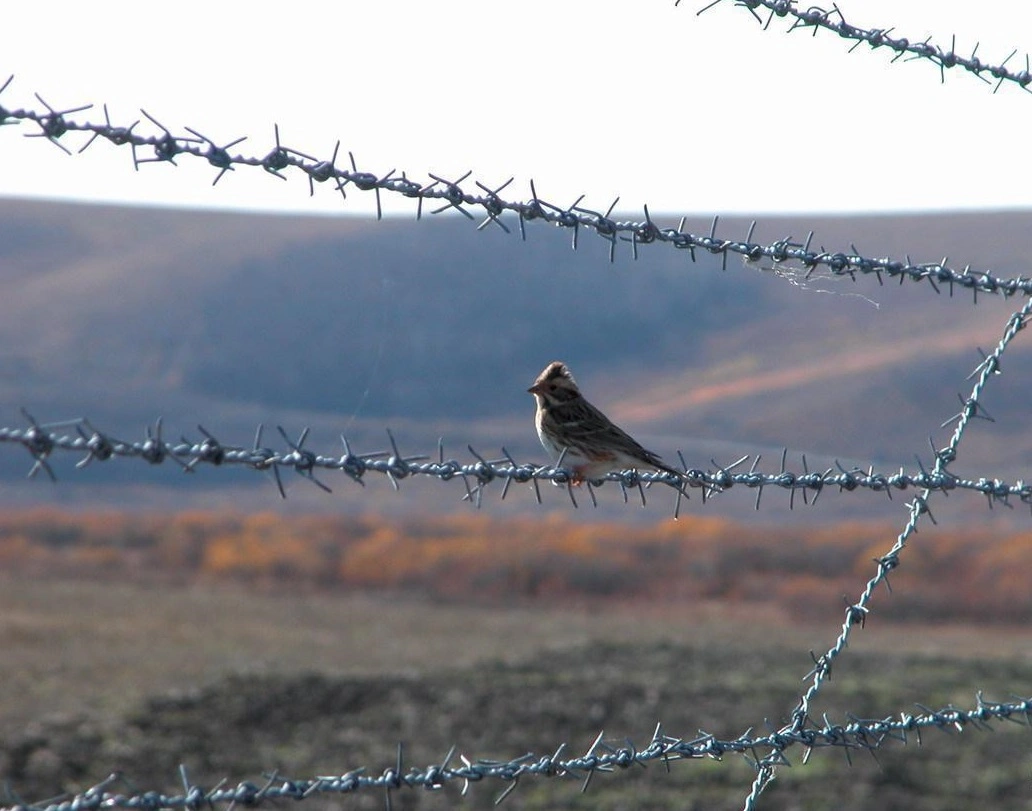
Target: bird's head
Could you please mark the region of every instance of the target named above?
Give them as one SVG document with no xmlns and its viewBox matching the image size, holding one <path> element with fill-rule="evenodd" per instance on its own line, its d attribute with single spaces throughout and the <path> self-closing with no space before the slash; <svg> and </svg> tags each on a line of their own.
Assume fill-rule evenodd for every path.
<svg viewBox="0 0 1032 811">
<path fill-rule="evenodd" d="M 566 365 L 559 361 L 553 361 L 545 367 L 528 390 L 547 405 L 556 405 L 572 401 L 580 397 L 581 395 L 572 375 Z"/>
</svg>

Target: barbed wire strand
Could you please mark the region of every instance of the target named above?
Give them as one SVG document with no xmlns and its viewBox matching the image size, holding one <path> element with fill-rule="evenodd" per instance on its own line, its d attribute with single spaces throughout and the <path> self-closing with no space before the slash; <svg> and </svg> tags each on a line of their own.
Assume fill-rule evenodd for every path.
<svg viewBox="0 0 1032 811">
<path fill-rule="evenodd" d="M 883 583 L 888 583 L 888 575 L 900 565 L 900 556 L 911 536 L 917 532 L 919 520 L 926 515 L 935 522 L 927 503 L 933 490 L 926 488 L 908 506 L 909 517 L 890 550 L 875 560 L 876 572 L 868 581 L 858 600 L 846 608 L 846 615 L 839 635 L 832 646 L 820 657 L 815 658 L 814 667 L 807 676 L 813 679 L 793 711 L 790 722 L 779 731 L 791 734 L 804 728 L 810 718 L 810 705 L 831 673 L 834 661 L 844 650 L 854 627 L 865 624 L 874 590 Z M 972 373 L 976 378 L 964 407 L 956 419 L 956 425 L 947 446 L 936 452 L 932 474 L 941 473 L 956 458 L 958 448 L 967 429 L 978 412 L 980 398 L 990 378 L 1000 373 L 1000 360 L 1010 343 L 1025 326 L 1032 308 L 1031 298 L 1021 309 L 1010 316 L 1000 340 L 992 353 L 985 357 Z M 744 806 L 745 811 L 754 809 L 759 796 L 775 777 L 777 765 L 784 762 L 783 749 L 775 747 L 769 755 L 757 762 L 757 773 Z"/>
<path fill-rule="evenodd" d="M 991 730 L 990 721 L 1008 721 L 1032 727 L 1032 697 L 1005 702 L 988 701 L 978 693 L 974 707 L 962 710 L 951 704 L 937 711 L 919 706 L 920 711 L 875 719 L 851 718 L 847 724 L 834 724 L 825 717 L 821 724 L 811 723 L 791 732 L 783 730 L 753 737 L 750 730 L 735 739 L 723 740 L 703 731 L 691 738 L 669 737 L 657 726 L 648 745 L 639 750 L 629 738 L 609 744 L 601 731 L 582 756 L 563 758 L 567 745 L 562 743 L 551 755 L 530 753 L 508 761 L 472 759 L 460 754 L 461 766 L 451 766 L 457 751 L 454 745 L 441 762 L 422 767 L 405 767 L 403 747 L 399 746 L 395 763 L 375 776 L 362 767 L 336 774 L 291 780 L 278 772 L 267 774 L 263 786 L 247 781 L 228 787 L 226 778 L 208 789 L 191 781 L 185 767 L 180 766 L 181 794 L 168 794 L 157 790 L 118 792 L 111 789 L 123 779 L 116 773 L 81 792 L 31 804 L 15 797 L 13 804 L 0 807 L 0 811 L 98 811 L 102 809 L 131 809 L 135 811 L 161 811 L 165 809 L 203 811 L 220 806 L 253 807 L 283 799 L 302 800 L 318 795 L 341 795 L 373 790 L 384 792 L 387 811 L 391 811 L 391 793 L 404 788 L 434 790 L 459 781 L 463 795 L 473 783 L 494 779 L 508 785 L 495 800 L 497 805 L 513 792 L 522 778 L 563 777 L 581 779 L 585 791 L 596 773 L 609 773 L 659 760 L 667 764 L 678 760 L 721 759 L 728 753 L 756 758 L 756 750 L 769 747 L 781 753 L 792 746 L 802 746 L 807 753 L 824 748 L 840 748 L 849 760 L 851 751 L 876 751 L 892 740 L 907 743 L 912 732 L 920 745 L 923 729 L 963 732 L 968 729 Z"/>
<path fill-rule="evenodd" d="M 895 28 L 863 28 L 848 23 L 837 3 L 828 10 L 812 4 L 801 10 L 796 0 L 733 0 L 732 6 L 747 10 L 766 31 L 774 18 L 790 18 L 792 22 L 788 31 L 809 30 L 815 35 L 820 28 L 829 31 L 844 39 L 856 41 L 849 53 L 866 43 L 872 50 L 886 48 L 894 52 L 891 62 L 925 60 L 939 67 L 941 81 L 945 83 L 946 69 L 961 68 L 991 87 L 995 94 L 1005 81 L 1031 93 L 1029 86 L 1032 81 L 1032 67 L 1026 52 L 1024 70 L 1010 70 L 1006 64 L 1018 53 L 1016 48 L 1000 63 L 984 62 L 977 55 L 979 44 L 975 45 L 969 57 L 956 52 L 956 36 L 952 36 L 950 49 L 933 44 L 930 37 L 920 41 L 913 41 L 905 37 L 892 37 Z M 700 15 L 721 4 L 725 0 L 714 0 L 696 12 Z M 762 7 L 770 12 L 765 23 L 756 10 Z M 679 6 L 682 0 L 675 0 L 675 6 Z M 995 79 L 995 85 L 987 76 Z"/>
<path fill-rule="evenodd" d="M 36 93 L 45 110 L 0 108 L 0 127 L 20 122 L 34 123 L 40 130 L 26 136 L 46 139 L 70 155 L 59 139 L 74 131 L 91 135 L 78 154 L 101 138 L 117 146 L 130 145 L 136 169 L 148 163 L 176 164 L 176 157 L 202 158 L 218 170 L 213 184 L 238 167 L 260 168 L 281 180 L 286 178 L 284 171 L 291 168 L 306 174 L 312 194 L 316 184 L 330 181 L 346 202 L 348 187 L 375 194 L 378 219 L 382 217 L 381 191 L 416 200 L 416 219 L 422 218 L 424 202 L 444 204 L 429 211 L 432 215 L 454 210 L 469 220 L 477 219 L 466 209 L 479 209 L 484 216 L 477 229 L 493 224 L 510 234 L 511 230 L 502 218 L 505 213 L 516 215 L 521 236 L 526 240 L 526 223 L 538 220 L 572 231 L 574 250 L 582 227 L 609 242 L 609 261 L 614 261 L 618 241 L 630 242 L 632 258 L 637 259 L 639 247 L 659 242 L 687 252 L 694 263 L 698 251 L 720 256 L 724 270 L 731 255 L 755 264 L 765 261 L 778 268 L 794 265 L 809 278 L 816 270 L 851 279 L 872 274 L 881 285 L 888 280 L 925 282 L 938 294 L 944 286 L 952 297 L 955 287 L 971 291 L 975 303 L 979 292 L 1007 296 L 1032 294 L 1032 279 L 999 277 L 985 271 L 951 268 L 946 257 L 937 262 L 914 263 L 908 255 L 904 260 L 863 256 L 853 244 L 847 252 L 812 249 L 813 231 L 801 241 L 790 235 L 767 244 L 751 241 L 757 223 L 753 220 L 744 239 L 718 237 L 719 216 L 713 219 L 708 234 L 686 232 L 684 217 L 675 229 L 656 225 L 646 204 L 643 208 L 644 220 L 624 221 L 610 218 L 619 198 L 604 212 L 582 207 L 583 195 L 567 207 L 546 201 L 538 194 L 535 182 L 530 181 L 530 200 L 505 200 L 500 194 L 514 178 L 493 186 L 474 179 L 475 192 L 461 185 L 471 179 L 472 171 L 452 180 L 428 173 L 429 182 L 420 183 L 393 169 L 382 175 L 359 168 L 353 153 L 348 152 L 350 169 L 336 166 L 340 148 L 339 140 L 329 160 L 321 160 L 281 142 L 278 124 L 274 126 L 274 147 L 263 156 L 231 155 L 228 150 L 246 139 L 242 136 L 220 145 L 192 127 L 183 127 L 190 135 L 176 135 L 145 110 L 140 111 L 160 132 L 149 136 L 138 133 L 139 118 L 126 127 L 113 125 L 104 104 L 104 124 L 76 120 L 68 116 L 93 108 L 91 104 L 56 109 Z M 151 148 L 154 157 L 140 158 L 137 149 Z M 11 83 L 13 76 L 0 87 L 0 95 Z"/>
<path fill-rule="evenodd" d="M 162 418 L 146 428 L 143 440 L 125 441 L 99 430 L 86 417 L 42 424 L 23 408 L 28 427 L 0 427 L 0 444 L 22 445 L 34 459 L 27 475 L 30 479 L 42 472 L 52 481 L 58 479 L 51 463 L 57 451 L 84 455 L 74 464 L 77 471 L 99 462 L 133 459 L 157 466 L 169 460 L 189 474 L 204 466 L 219 468 L 237 467 L 271 473 L 281 497 L 286 497 L 281 471 L 294 472 L 329 494 L 333 489 L 315 474 L 320 471 L 344 473 L 351 482 L 365 486 L 367 473 L 384 475 L 396 490 L 402 481 L 413 476 L 436 478 L 444 482 L 461 479 L 466 491 L 463 497 L 479 508 L 486 488 L 497 479 L 503 482 L 501 498 L 505 499 L 513 483 L 533 485 L 537 503 L 542 503 L 539 481 L 565 487 L 574 506 L 578 506 L 572 472 L 562 466 L 562 457 L 554 464 L 520 463 L 503 446 L 501 458 L 488 459 L 467 445 L 473 461 L 446 460 L 443 440 L 439 440 L 436 456 L 403 453 L 391 431 L 387 430 L 390 449 L 355 453 L 346 435 L 340 435 L 344 453 L 336 456 L 316 453 L 304 447 L 310 432 L 304 427 L 297 440 L 291 440 L 282 426 L 276 429 L 288 447 L 279 450 L 263 445 L 264 426 L 259 424 L 251 447 L 226 444 L 201 425 L 197 425 L 203 439 L 175 442 L 164 439 Z M 863 491 L 886 494 L 918 487 L 926 493 L 968 491 L 984 495 L 988 505 L 1012 506 L 1012 500 L 1032 506 L 1032 485 L 1020 480 L 1011 484 L 999 478 L 963 478 L 938 465 L 929 470 L 917 458 L 918 472 L 908 472 L 902 467 L 892 474 L 841 465 L 811 472 L 803 454 L 801 473 L 787 469 L 787 448 L 776 471 L 763 472 L 759 467 L 762 456 L 744 456 L 725 466 L 713 462 L 713 470 L 690 469 L 679 451 L 683 472 L 679 477 L 667 472 L 629 470 L 611 473 L 586 483 L 585 489 L 593 505 L 597 506 L 596 490 L 607 482 L 619 485 L 626 503 L 629 492 L 637 492 L 642 506 L 646 505 L 646 487 L 664 485 L 677 491 L 674 516 L 678 517 L 682 498 L 689 498 L 689 490 L 699 490 L 703 499 L 738 486 L 757 490 L 755 509 L 759 509 L 764 488 L 773 487 L 790 492 L 790 508 L 794 508 L 796 491 L 810 507 L 829 488 L 848 493 Z M 981 406 L 969 397 L 964 403 L 964 410 L 949 420 L 980 416 Z M 981 365 L 995 362 L 993 355 L 985 357 Z M 935 458 L 945 457 L 931 444 Z M 75 433 L 59 433 L 64 428 L 73 428 Z M 748 470 L 737 470 L 751 460 Z"/>
</svg>

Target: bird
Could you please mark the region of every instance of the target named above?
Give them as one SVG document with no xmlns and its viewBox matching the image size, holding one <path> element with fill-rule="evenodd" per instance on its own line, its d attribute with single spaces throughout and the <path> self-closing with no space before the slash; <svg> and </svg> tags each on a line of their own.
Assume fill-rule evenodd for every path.
<svg viewBox="0 0 1032 811">
<path fill-rule="evenodd" d="M 572 465 L 571 483 L 578 486 L 585 481 L 600 478 L 609 472 L 630 469 L 654 469 L 683 478 L 683 473 L 665 464 L 657 454 L 646 449 L 583 397 L 566 363 L 554 361 L 546 366 L 527 391 L 535 396 L 536 406 L 535 424 L 539 438 L 545 450 L 555 458 Z"/>
</svg>

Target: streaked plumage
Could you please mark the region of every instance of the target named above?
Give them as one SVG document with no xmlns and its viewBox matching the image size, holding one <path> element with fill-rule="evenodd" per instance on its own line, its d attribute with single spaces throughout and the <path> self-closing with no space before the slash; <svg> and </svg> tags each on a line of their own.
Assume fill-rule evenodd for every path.
<svg viewBox="0 0 1032 811">
<path fill-rule="evenodd" d="M 646 449 L 616 425 L 583 397 L 566 365 L 559 361 L 554 361 L 545 367 L 528 391 L 535 396 L 537 407 L 535 421 L 540 440 L 545 449 L 557 460 L 565 448 L 563 466 L 572 469 L 574 484 L 604 476 L 607 472 L 631 469 L 655 469 L 681 476 L 680 472 L 664 464 L 658 455 Z"/>
</svg>

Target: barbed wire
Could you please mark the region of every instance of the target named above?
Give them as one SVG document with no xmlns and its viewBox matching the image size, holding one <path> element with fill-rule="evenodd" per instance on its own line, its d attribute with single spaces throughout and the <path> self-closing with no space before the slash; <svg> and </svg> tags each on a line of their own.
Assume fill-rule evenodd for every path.
<svg viewBox="0 0 1032 811">
<path fill-rule="evenodd" d="M 914 263 L 908 255 L 904 260 L 863 256 L 854 244 L 846 252 L 812 248 L 813 231 L 800 241 L 790 235 L 766 244 L 752 240 L 757 223 L 753 220 L 743 240 L 718 236 L 719 217 L 714 217 L 708 234 L 686 231 L 684 217 L 676 228 L 661 227 L 653 221 L 647 205 L 643 207 L 644 220 L 626 221 L 610 218 L 619 197 L 604 212 L 582 207 L 583 195 L 566 207 L 543 199 L 531 180 L 529 200 L 505 200 L 501 195 L 514 178 L 494 186 L 472 179 L 476 192 L 468 188 L 472 170 L 453 180 L 428 173 L 429 181 L 419 182 L 393 169 L 382 175 L 359 168 L 353 152 L 347 152 L 350 168 L 337 167 L 340 141 L 327 161 L 282 144 L 278 126 L 274 126 L 275 146 L 263 156 L 230 155 L 229 149 L 247 139 L 241 136 L 221 146 L 192 127 L 183 127 L 190 135 L 176 135 L 145 110 L 140 111 L 161 133 L 147 136 L 137 132 L 139 118 L 127 126 L 112 124 L 105 104 L 104 123 L 81 122 L 68 116 L 91 109 L 92 103 L 57 110 L 36 93 L 45 110 L 0 108 L 0 127 L 24 121 L 37 125 L 39 130 L 25 136 L 44 138 L 71 156 L 61 139 L 71 132 L 90 133 L 89 139 L 77 152 L 82 153 L 99 138 L 118 146 L 130 145 L 135 169 L 147 163 L 175 163 L 176 157 L 202 158 L 218 170 L 213 185 L 236 167 L 260 168 L 284 181 L 287 168 L 306 174 L 312 194 L 316 184 L 331 181 L 345 201 L 348 187 L 375 194 L 377 218 L 382 218 L 381 191 L 416 200 L 416 218 L 421 220 L 424 203 L 444 203 L 429 213 L 438 214 L 453 210 L 471 221 L 478 219 L 466 209 L 478 209 L 484 217 L 477 230 L 493 224 L 510 234 L 502 215 L 515 213 L 522 238 L 526 240 L 526 223 L 538 220 L 572 231 L 572 247 L 576 249 L 582 228 L 609 242 L 609 261 L 614 261 L 618 241 L 630 242 L 633 259 L 637 259 L 639 247 L 659 242 L 685 251 L 695 263 L 697 251 L 720 256 L 724 270 L 731 255 L 752 263 L 767 261 L 778 267 L 797 265 L 807 280 L 817 270 L 841 277 L 874 276 L 880 285 L 889 280 L 925 282 L 938 294 L 944 286 L 952 297 L 955 288 L 970 290 L 976 303 L 979 292 L 1006 296 L 1032 294 L 1032 278 L 1002 277 L 966 266 L 959 270 L 948 265 L 948 256 L 937 262 Z M 154 157 L 140 158 L 137 149 L 151 148 Z M 13 81 L 12 75 L 0 88 L 1 95 Z"/>
<path fill-rule="evenodd" d="M 116 773 L 80 793 L 37 803 L 22 802 L 0 807 L 0 811 L 94 811 L 98 809 L 130 809 L 148 811 L 168 809 L 210 809 L 220 805 L 252 807 L 282 799 L 302 800 L 318 795 L 340 795 L 372 790 L 384 791 L 387 811 L 391 811 L 391 793 L 404 788 L 436 790 L 456 781 L 461 782 L 463 795 L 473 783 L 494 779 L 507 784 L 494 803 L 499 804 L 517 788 L 521 779 L 563 777 L 582 779 L 582 791 L 586 791 L 594 775 L 658 761 L 669 762 L 707 758 L 719 760 L 728 754 L 738 754 L 758 763 L 757 749 L 771 747 L 782 765 L 790 764 L 784 752 L 792 746 L 804 747 L 804 764 L 815 749 L 840 748 L 851 762 L 851 751 L 876 751 L 890 741 L 907 743 L 912 732 L 920 744 L 923 729 L 963 732 L 967 729 L 992 730 L 991 721 L 1008 721 L 1032 727 L 1032 697 L 1006 702 L 987 701 L 978 693 L 974 708 L 960 709 L 951 704 L 935 711 L 919 706 L 919 713 L 872 719 L 851 718 L 847 724 L 835 724 L 825 717 L 820 724 L 812 723 L 790 731 L 774 731 L 754 737 L 750 729 L 736 739 L 722 740 L 704 731 L 692 738 L 668 737 L 658 724 L 649 743 L 640 750 L 627 738 L 617 744 L 606 742 L 601 731 L 583 755 L 564 759 L 565 743 L 550 755 L 529 753 L 508 761 L 470 759 L 460 754 L 461 766 L 451 766 L 458 750 L 454 746 L 439 764 L 405 768 L 403 747 L 399 746 L 395 763 L 376 776 L 361 767 L 335 775 L 296 779 L 286 778 L 278 772 L 266 776 L 264 786 L 245 781 L 229 788 L 225 779 L 209 789 L 191 782 L 185 767 L 179 767 L 183 794 L 168 794 L 158 791 L 119 793 L 110 789 L 122 780 Z"/>
<path fill-rule="evenodd" d="M 876 572 L 867 582 L 858 600 L 846 609 L 846 616 L 839 635 L 831 647 L 822 655 L 814 659 L 814 667 L 808 675 L 813 677 L 811 683 L 792 712 L 792 720 L 780 731 L 790 734 L 803 728 L 810 718 L 810 705 L 831 673 L 834 661 L 845 649 L 854 626 L 865 624 L 874 590 L 883 583 L 887 583 L 888 574 L 900 566 L 900 556 L 910 537 L 917 532 L 917 526 L 922 516 L 931 516 L 927 501 L 933 490 L 926 488 L 908 505 L 909 517 L 893 545 L 887 553 L 876 559 Z M 941 474 L 949 463 L 956 459 L 957 450 L 968 427 L 977 414 L 979 400 L 990 378 L 1000 373 L 1000 359 L 1013 339 L 1024 329 L 1032 309 L 1032 298 L 1021 309 L 1010 316 L 998 344 L 969 377 L 975 380 L 948 444 L 936 454 L 932 474 Z M 757 762 L 757 774 L 744 806 L 746 811 L 753 809 L 758 798 L 767 785 L 774 779 L 776 768 L 781 762 L 781 751 L 775 748 L 767 757 Z"/>
<path fill-rule="evenodd" d="M 486 487 L 497 479 L 503 482 L 502 500 L 513 483 L 533 485 L 537 502 L 542 503 L 540 481 L 565 487 L 574 505 L 578 506 L 573 472 L 563 467 L 561 457 L 556 464 L 519 463 L 503 446 L 501 458 L 487 458 L 468 445 L 473 461 L 446 460 L 443 440 L 439 441 L 436 456 L 403 454 L 389 428 L 386 432 L 391 449 L 357 453 L 342 433 L 343 455 L 319 454 L 304 447 L 310 430 L 303 428 L 297 440 L 291 440 L 282 426 L 276 429 L 289 448 L 278 450 L 262 445 L 264 426 L 258 425 L 252 447 L 225 444 L 202 426 L 197 426 L 204 439 L 175 442 L 163 439 L 163 420 L 146 427 L 143 440 L 123 441 L 97 429 L 86 417 L 43 424 L 23 409 L 28 428 L 0 427 L 0 443 L 21 444 L 33 457 L 29 478 L 43 472 L 54 482 L 57 477 L 49 460 L 59 451 L 85 454 L 74 466 L 79 470 L 94 462 L 134 459 L 156 465 L 169 461 L 192 473 L 203 465 L 271 472 L 281 497 L 286 498 L 281 471 L 294 472 L 327 493 L 333 489 L 315 475 L 317 471 L 341 472 L 362 486 L 368 473 L 383 474 L 397 490 L 402 480 L 415 476 L 464 481 L 465 499 L 480 507 Z M 658 471 L 624 470 L 585 482 L 585 489 L 593 505 L 597 506 L 596 489 L 607 482 L 620 486 L 625 502 L 634 490 L 645 507 L 647 486 L 666 485 L 677 491 L 675 518 L 689 489 L 698 489 L 703 499 L 738 486 L 757 490 L 755 509 L 759 509 L 764 488 L 776 487 L 790 492 L 790 508 L 795 506 L 795 492 L 800 492 L 805 504 L 814 505 L 824 490 L 837 488 L 840 492 L 869 491 L 887 495 L 916 487 L 931 492 L 971 491 L 985 496 L 990 506 L 999 503 L 1010 507 L 1013 500 L 1032 507 L 1032 483 L 1004 481 L 998 478 L 963 478 L 938 465 L 928 471 L 917 457 L 918 472 L 908 472 L 902 467 L 893 474 L 841 465 L 811 472 L 804 453 L 801 473 L 787 468 L 788 450 L 784 449 L 778 470 L 765 472 L 758 467 L 763 456 L 744 456 L 725 466 L 714 462 L 711 471 L 688 467 L 680 451 L 682 475 Z M 979 417 L 980 404 L 969 399 L 957 419 L 968 413 Z M 929 440 L 934 459 L 949 459 L 952 449 L 938 449 Z M 60 428 L 74 428 L 75 434 L 59 433 Z"/>
<path fill-rule="evenodd" d="M 962 68 L 993 88 L 995 94 L 1004 82 L 1009 82 L 1030 93 L 1029 86 L 1032 81 L 1032 64 L 1026 52 L 1024 69 L 1016 71 L 1007 68 L 1007 63 L 1018 53 L 1016 48 L 1000 63 L 984 62 L 977 56 L 978 44 L 974 46 L 969 57 L 956 53 L 956 38 L 954 34 L 949 49 L 933 44 L 930 37 L 920 41 L 912 41 L 908 38 L 891 36 L 895 28 L 864 28 L 849 24 L 836 3 L 828 10 L 812 4 L 801 10 L 796 0 L 733 0 L 733 6 L 747 10 L 767 30 L 775 17 L 792 19 L 789 32 L 810 29 L 813 34 L 822 29 L 832 32 L 844 39 L 855 41 L 850 53 L 866 42 L 872 49 L 886 48 L 894 52 L 893 63 L 905 57 L 904 61 L 927 60 L 939 67 L 941 80 L 945 82 L 946 69 Z M 714 0 L 696 13 L 700 15 L 720 4 L 725 0 Z M 757 7 L 770 11 L 765 23 L 756 11 Z M 682 0 L 675 0 L 675 6 L 679 6 Z M 995 85 L 987 76 L 997 79 Z"/>
</svg>

